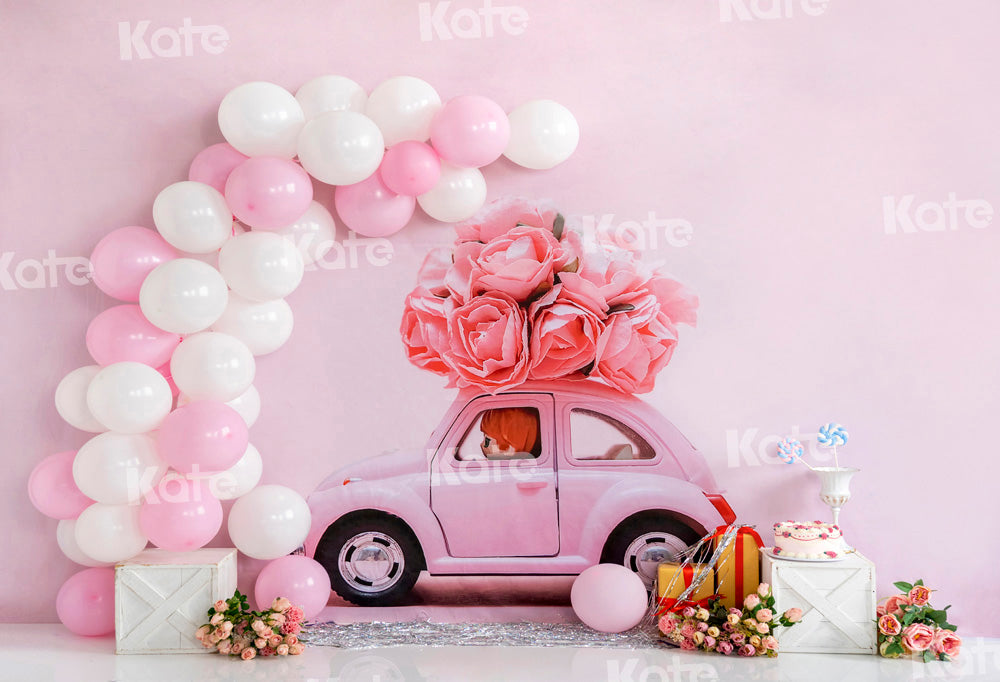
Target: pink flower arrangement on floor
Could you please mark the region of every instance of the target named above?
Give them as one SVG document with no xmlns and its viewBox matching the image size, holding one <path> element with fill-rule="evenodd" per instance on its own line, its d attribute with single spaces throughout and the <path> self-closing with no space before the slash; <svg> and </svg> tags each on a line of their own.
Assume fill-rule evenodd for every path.
<svg viewBox="0 0 1000 682">
<path fill-rule="evenodd" d="M 209 622 L 198 628 L 194 636 L 207 648 L 214 648 L 218 653 L 237 656 L 244 660 L 249 660 L 258 656 L 300 655 L 305 648 L 298 638 L 303 618 L 303 610 L 284 597 L 276 598 L 269 609 L 258 612 L 249 610 L 248 598 L 237 590 L 232 598 L 218 601 L 208 610 Z"/>
<path fill-rule="evenodd" d="M 877 607 L 877 623 L 879 652 L 883 657 L 894 658 L 905 656 L 920 656 L 925 663 L 935 659 L 947 661 L 959 655 L 962 641 L 956 633 L 956 626 L 947 622 L 947 607 L 939 610 L 932 607 L 929 602 L 931 590 L 924 586 L 921 579 L 913 583 L 897 582 L 893 585 L 903 593 L 889 597 L 884 604 Z"/>
<path fill-rule="evenodd" d="M 775 601 L 768 583 L 761 583 L 756 593 L 747 594 L 741 609 L 724 607 L 720 597 L 709 598 L 705 606 L 689 605 L 679 611 L 668 611 L 659 617 L 658 629 L 667 640 L 685 650 L 701 649 L 727 655 L 735 654 L 746 657 L 765 655 L 772 658 L 778 654 L 779 644 L 774 634 L 777 627 L 791 627 L 802 618 L 802 611 L 794 607 L 779 615 L 774 610 Z"/>
<path fill-rule="evenodd" d="M 646 267 L 629 252 L 594 243 L 587 249 L 580 233 L 567 228 L 563 216 L 551 208 L 515 198 L 496 201 L 469 222 L 456 226 L 458 237 L 451 249 L 436 249 L 428 255 L 418 274 L 418 284 L 406 298 L 400 331 L 409 361 L 419 367 L 449 377 L 449 386 L 476 387 L 492 392 L 514 387 L 530 379 L 597 379 L 622 392 L 643 393 L 652 390 L 657 373 L 669 363 L 678 339 L 677 324 L 695 325 L 698 298 L 674 279 Z"/>
</svg>

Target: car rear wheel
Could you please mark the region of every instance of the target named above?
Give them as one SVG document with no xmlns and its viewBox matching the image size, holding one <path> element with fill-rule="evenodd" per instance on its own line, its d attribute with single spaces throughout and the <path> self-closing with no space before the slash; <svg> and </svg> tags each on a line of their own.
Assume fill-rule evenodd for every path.
<svg viewBox="0 0 1000 682">
<path fill-rule="evenodd" d="M 332 587 L 337 594 L 354 604 L 366 606 L 396 605 L 410 592 L 423 567 L 423 557 L 417 540 L 410 529 L 398 518 L 385 514 L 359 514 L 335 523 L 326 532 L 317 547 L 315 559 L 324 566 L 330 576 Z"/>
<path fill-rule="evenodd" d="M 655 582 L 658 564 L 662 562 L 676 560 L 679 553 L 698 540 L 698 534 L 683 524 L 669 517 L 654 515 L 641 515 L 626 520 L 609 537 L 602 555 L 602 563 L 614 563 L 623 565 L 637 573 L 646 586 L 647 590 L 651 590 Z"/>
</svg>

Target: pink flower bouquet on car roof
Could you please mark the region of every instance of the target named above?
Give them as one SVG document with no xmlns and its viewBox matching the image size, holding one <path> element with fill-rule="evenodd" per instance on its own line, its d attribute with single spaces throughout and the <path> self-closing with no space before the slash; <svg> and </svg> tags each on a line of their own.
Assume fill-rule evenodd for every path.
<svg viewBox="0 0 1000 682">
<path fill-rule="evenodd" d="M 597 379 L 626 394 L 652 391 L 657 373 L 669 363 L 678 339 L 678 323 L 696 324 L 697 297 L 675 280 L 642 264 L 630 252 L 597 245 L 585 250 L 582 235 L 567 226 L 564 217 L 554 209 L 518 198 L 506 198 L 491 204 L 469 222 L 456 226 L 458 235 L 452 249 L 436 249 L 428 255 L 418 274 L 418 284 L 406 298 L 401 333 L 408 358 L 414 365 L 448 377 L 450 386 L 481 388 L 491 392 L 514 387 L 530 379 Z"/>
</svg>

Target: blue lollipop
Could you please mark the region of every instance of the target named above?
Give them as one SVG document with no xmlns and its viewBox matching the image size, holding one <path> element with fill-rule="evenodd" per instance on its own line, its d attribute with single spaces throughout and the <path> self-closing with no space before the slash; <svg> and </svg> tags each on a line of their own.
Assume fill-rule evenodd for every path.
<svg viewBox="0 0 1000 682">
<path fill-rule="evenodd" d="M 820 427 L 817 437 L 817 441 L 819 445 L 833 449 L 835 457 L 835 464 L 839 470 L 839 462 L 837 456 L 837 447 L 845 445 L 849 439 L 849 435 L 845 428 L 839 423 L 832 422 Z"/>
</svg>

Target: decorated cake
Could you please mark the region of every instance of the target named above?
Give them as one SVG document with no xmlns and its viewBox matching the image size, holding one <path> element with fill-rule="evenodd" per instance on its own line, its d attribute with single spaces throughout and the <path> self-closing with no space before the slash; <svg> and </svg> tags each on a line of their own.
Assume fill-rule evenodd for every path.
<svg viewBox="0 0 1000 682">
<path fill-rule="evenodd" d="M 839 526 L 819 521 L 806 522 L 789 521 L 774 523 L 774 555 L 800 559 L 836 559 L 844 553 L 845 544 Z"/>
</svg>

